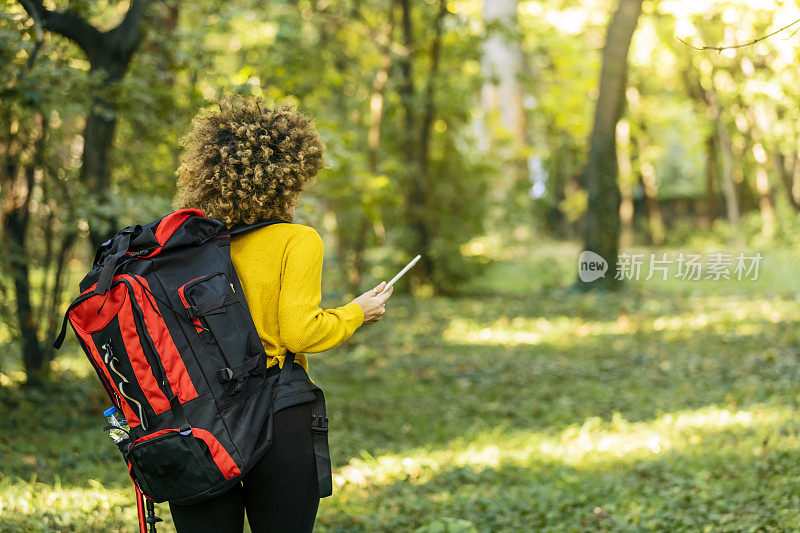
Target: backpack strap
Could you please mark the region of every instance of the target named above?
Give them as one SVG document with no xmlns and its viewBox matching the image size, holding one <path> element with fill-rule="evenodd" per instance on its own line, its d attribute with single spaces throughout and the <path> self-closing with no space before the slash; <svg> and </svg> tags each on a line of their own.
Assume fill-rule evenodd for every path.
<svg viewBox="0 0 800 533">
<path fill-rule="evenodd" d="M 285 354 L 284 362 L 280 372 L 280 376 L 278 381 L 278 385 L 284 385 L 290 382 L 293 364 L 296 355 L 292 352 L 288 350 Z"/>
<path fill-rule="evenodd" d="M 121 264 L 118 264 L 119 259 L 127 253 L 130 247 L 131 235 L 139 226 L 135 226 L 124 229 L 119 235 L 120 237 L 114 253 L 107 257 L 100 272 L 99 278 L 91 295 L 106 294 L 110 288 L 115 272 Z M 54 349 L 60 349 L 65 337 L 69 313 L 79 302 L 77 298 L 68 308 L 64 315 L 61 328 L 53 344 Z M 96 264 L 103 249 L 111 245 L 116 236 L 104 243 L 99 247 L 95 261 Z"/>
<path fill-rule="evenodd" d="M 94 293 L 97 294 L 105 294 L 109 289 L 115 272 L 117 268 L 118 260 L 127 253 L 129 248 L 132 234 L 136 227 L 128 228 L 121 233 L 121 236 L 115 252 L 105 259 Z"/>
<path fill-rule="evenodd" d="M 317 474 L 318 492 L 320 499 L 332 495 L 332 471 L 328 440 L 328 421 L 323 391 L 317 386 L 303 373 L 311 388 L 314 400 L 311 404 L 312 419 L 310 429 L 312 434 Z M 289 384 L 291 378 L 292 370 L 295 360 L 295 354 L 287 350 L 277 386 Z M 295 404 L 291 403 L 283 407 Z M 278 406 L 274 404 L 273 409 Z"/>
<path fill-rule="evenodd" d="M 291 222 L 279 219 L 271 219 L 267 220 L 263 220 L 257 221 L 251 224 L 238 224 L 229 229 L 229 234 L 231 237 L 241 235 L 256 229 L 279 223 L 291 223 Z"/>
<path fill-rule="evenodd" d="M 332 495 L 332 469 L 328 441 L 328 421 L 323 391 L 319 388 L 315 386 L 315 401 L 311 404 L 312 414 L 312 420 L 311 429 L 313 437 L 313 446 L 315 455 L 318 483 L 318 491 L 320 499 Z"/>
</svg>

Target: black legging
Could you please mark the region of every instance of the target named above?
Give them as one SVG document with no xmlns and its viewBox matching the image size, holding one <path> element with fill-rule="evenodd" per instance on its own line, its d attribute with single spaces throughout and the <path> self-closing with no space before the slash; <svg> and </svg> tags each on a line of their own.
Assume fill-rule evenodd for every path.
<svg viewBox="0 0 800 533">
<path fill-rule="evenodd" d="M 312 532 L 319 503 L 315 457 L 311 430 L 311 404 L 307 403 L 283 409 L 275 414 L 272 445 L 262 459 L 245 475 L 241 484 L 218 496 L 200 503 L 191 505 L 170 504 L 171 512 L 178 532 L 242 533 L 246 509 L 249 524 L 253 533 L 274 532 Z"/>
</svg>

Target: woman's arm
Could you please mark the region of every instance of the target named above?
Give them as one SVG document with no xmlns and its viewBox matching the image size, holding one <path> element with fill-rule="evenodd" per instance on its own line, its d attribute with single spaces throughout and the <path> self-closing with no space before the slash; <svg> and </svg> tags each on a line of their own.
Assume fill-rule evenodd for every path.
<svg viewBox="0 0 800 533">
<path fill-rule="evenodd" d="M 346 341 L 363 322 L 364 314 L 361 306 L 355 301 L 334 309 L 323 310 L 319 306 L 321 299 L 321 276 L 323 260 L 323 242 L 318 233 L 311 229 L 291 240 L 287 252 L 281 282 L 278 314 L 280 338 L 290 351 L 313 353 L 328 350 Z"/>
</svg>

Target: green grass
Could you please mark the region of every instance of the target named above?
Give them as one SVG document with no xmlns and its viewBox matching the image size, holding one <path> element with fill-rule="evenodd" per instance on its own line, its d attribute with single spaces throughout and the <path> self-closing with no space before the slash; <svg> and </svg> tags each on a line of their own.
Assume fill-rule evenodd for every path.
<svg viewBox="0 0 800 533">
<path fill-rule="evenodd" d="M 321 502 L 318 531 L 800 531 L 800 352 L 797 252 L 767 250 L 758 282 L 636 282 L 613 294 L 585 294 L 571 291 L 578 248 L 566 243 L 514 249 L 468 289 L 472 297 L 411 300 L 395 295 L 382 323 L 362 330 L 342 348 L 311 357 L 311 376 L 325 389 L 331 417 L 335 495 Z M 117 451 L 100 430 L 99 413 L 106 403 L 90 370 L 73 348 L 54 363 L 55 385 L 45 393 L 18 392 L 7 360 L 0 395 L 0 531 L 131 531 L 135 523 L 132 489 Z M 167 505 L 158 508 L 169 524 Z"/>
</svg>

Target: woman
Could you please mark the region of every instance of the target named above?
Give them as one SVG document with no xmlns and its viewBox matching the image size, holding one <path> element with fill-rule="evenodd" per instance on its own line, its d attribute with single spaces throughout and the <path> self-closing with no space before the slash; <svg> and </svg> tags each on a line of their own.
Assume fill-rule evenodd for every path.
<svg viewBox="0 0 800 533">
<path fill-rule="evenodd" d="M 177 208 L 197 208 L 230 226 L 268 218 L 292 221 L 303 189 L 323 165 L 324 146 L 311 120 L 289 107 L 261 108 L 257 101 L 230 95 L 216 102 L 218 107 L 196 116 L 191 132 L 182 140 L 186 151 L 178 174 Z M 385 282 L 340 308 L 320 310 L 323 243 L 315 229 L 297 224 L 274 224 L 231 239 L 231 257 L 239 277 L 258 332 L 268 356 L 268 367 L 282 366 L 287 350 L 296 353 L 295 363 L 308 370 L 306 354 L 328 350 L 347 340 L 359 326 L 380 321 L 392 289 L 379 296 Z M 275 415 L 271 448 L 236 487 L 220 496 L 196 505 L 169 504 L 178 532 L 242 532 L 245 509 L 253 532 L 272 531 L 287 532 L 312 531 L 319 502 L 312 438 L 310 403 L 279 410 Z"/>
</svg>

